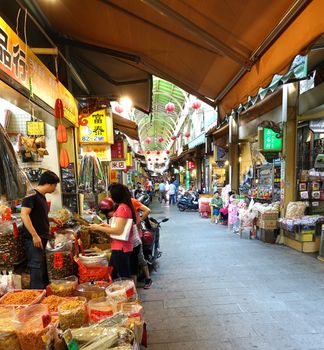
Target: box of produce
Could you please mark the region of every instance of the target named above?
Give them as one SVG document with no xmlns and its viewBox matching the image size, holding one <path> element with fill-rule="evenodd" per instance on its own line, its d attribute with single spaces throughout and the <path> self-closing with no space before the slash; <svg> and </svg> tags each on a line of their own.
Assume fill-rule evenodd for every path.
<svg viewBox="0 0 324 350">
<path fill-rule="evenodd" d="M 270 212 L 266 212 L 260 213 L 259 218 L 261 220 L 277 220 L 279 215 L 279 212 L 277 211 L 268 211 Z"/>
<path fill-rule="evenodd" d="M 44 299 L 46 293 L 45 290 L 17 290 L 6 293 L 3 297 L 0 298 L 0 306 L 4 305 L 19 306 L 27 306 L 39 303 L 40 302 Z"/>
<path fill-rule="evenodd" d="M 257 223 L 257 226 L 261 227 L 259 228 L 268 229 L 266 230 L 271 229 L 269 230 L 273 229 L 273 230 L 277 228 L 277 220 L 263 220 L 259 219 Z"/>
</svg>

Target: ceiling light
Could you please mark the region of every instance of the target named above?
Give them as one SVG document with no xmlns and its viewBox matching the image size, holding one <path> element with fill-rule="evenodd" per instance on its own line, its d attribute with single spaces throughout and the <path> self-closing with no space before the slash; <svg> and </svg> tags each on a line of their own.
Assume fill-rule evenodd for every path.
<svg viewBox="0 0 324 350">
<path fill-rule="evenodd" d="M 120 104 L 125 110 L 130 111 L 132 107 L 133 104 L 131 99 L 128 97 L 124 97 L 120 99 Z"/>
</svg>

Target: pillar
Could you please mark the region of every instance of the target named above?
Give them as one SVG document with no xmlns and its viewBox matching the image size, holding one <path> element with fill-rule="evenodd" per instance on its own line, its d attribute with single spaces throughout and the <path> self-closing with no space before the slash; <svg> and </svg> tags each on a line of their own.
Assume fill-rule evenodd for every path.
<svg viewBox="0 0 324 350">
<path fill-rule="evenodd" d="M 232 114 L 229 119 L 229 180 L 231 189 L 237 193 L 239 193 L 239 158 L 238 135 L 238 120 L 239 119 L 235 118 L 236 114 Z"/>
</svg>

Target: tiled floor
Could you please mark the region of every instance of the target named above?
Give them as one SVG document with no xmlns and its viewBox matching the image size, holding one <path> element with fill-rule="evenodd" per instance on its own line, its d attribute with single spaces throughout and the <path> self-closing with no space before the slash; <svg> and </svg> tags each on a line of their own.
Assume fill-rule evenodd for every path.
<svg viewBox="0 0 324 350">
<path fill-rule="evenodd" d="M 154 218 L 170 217 L 169 222 L 165 223 L 161 232 L 161 247 L 163 254 L 160 260 L 159 270 L 153 274 L 154 286 L 149 290 L 141 290 L 141 295 L 144 305 L 149 334 L 149 350 L 235 350 L 245 350 L 258 349 L 262 350 L 293 349 L 324 350 L 324 265 L 312 256 L 303 254 L 282 246 L 265 244 L 256 240 L 245 240 L 230 232 L 225 227 L 209 223 L 209 219 L 203 219 L 195 212 L 179 212 L 175 207 L 171 208 L 155 203 L 152 208 Z"/>
</svg>

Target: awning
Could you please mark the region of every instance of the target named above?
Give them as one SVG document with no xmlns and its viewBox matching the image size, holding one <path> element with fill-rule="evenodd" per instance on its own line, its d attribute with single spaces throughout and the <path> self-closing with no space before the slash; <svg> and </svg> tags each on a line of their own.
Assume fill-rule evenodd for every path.
<svg viewBox="0 0 324 350">
<path fill-rule="evenodd" d="M 56 33 L 67 49 L 75 47 L 93 52 L 100 52 L 106 57 L 110 57 L 149 74 L 153 74 L 169 81 L 214 106 L 219 104 L 222 117 L 241 104 L 246 102 L 249 96 L 255 96 L 260 88 L 268 85 L 274 74 L 285 74 L 294 57 L 304 49 L 324 31 L 324 23 L 323 18 L 324 0 L 257 0 L 253 1 L 223 0 L 172 0 L 144 0 L 140 1 L 126 0 L 103 0 L 99 1 L 85 0 L 81 2 L 73 0 L 55 1 L 37 0 L 38 15 L 43 15 L 43 22 L 48 24 L 47 31 Z M 114 75 L 117 68 L 118 80 L 122 81 L 122 67 L 115 66 L 111 70 L 107 67 L 108 78 Z M 102 60 L 91 54 L 86 59 L 100 68 Z M 124 92 L 127 92 L 130 86 L 125 86 Z M 34 2 L 25 0 L 26 5 Z M 125 78 L 130 81 L 131 73 Z M 98 68 L 96 75 L 101 76 Z"/>
<path fill-rule="evenodd" d="M 200 135 L 188 143 L 189 150 L 190 149 L 192 149 L 200 145 L 205 143 L 206 138 L 205 133 L 204 133 Z"/>
<path fill-rule="evenodd" d="M 138 132 L 138 128 L 136 123 L 128 119 L 122 117 L 113 113 L 113 120 L 114 128 L 118 130 L 123 133 L 130 138 L 135 140 L 139 140 Z"/>
</svg>

